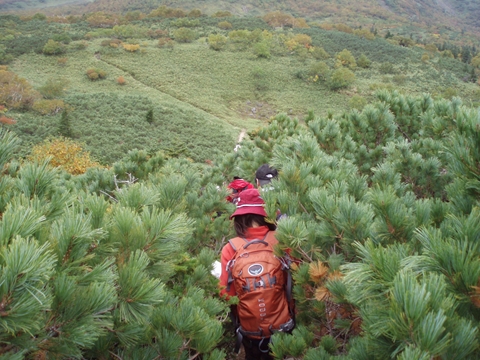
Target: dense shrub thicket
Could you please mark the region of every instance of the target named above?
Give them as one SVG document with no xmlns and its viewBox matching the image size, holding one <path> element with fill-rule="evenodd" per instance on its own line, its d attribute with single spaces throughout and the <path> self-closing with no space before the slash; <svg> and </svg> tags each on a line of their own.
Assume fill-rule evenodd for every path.
<svg viewBox="0 0 480 360">
<path fill-rule="evenodd" d="M 36 88 L 3 66 L 1 70 L 0 193 L 0 359 L 78 358 L 187 359 L 230 359 L 232 336 L 227 304 L 217 296 L 217 281 L 210 273 L 212 263 L 233 231 L 228 217 L 233 205 L 225 202 L 225 185 L 236 175 L 253 182 L 255 168 L 266 162 L 280 171 L 274 191 L 264 192 L 267 213 L 273 220 L 278 209 L 287 216 L 277 223 L 280 248 L 288 248 L 303 262 L 293 270 L 299 322 L 292 335 L 276 334 L 271 348 L 276 359 L 475 359 L 479 357 L 478 324 L 480 317 L 479 204 L 480 112 L 455 97 L 460 79 L 467 83 L 476 79 L 475 68 L 437 52 L 433 46 L 404 48 L 379 37 L 367 39 L 346 26 L 337 25 L 338 32 L 318 28 L 271 28 L 262 18 L 208 17 L 161 8 L 155 18 L 129 14 L 134 23 L 117 23 L 121 17 L 102 13 L 89 14 L 70 23 L 48 23 L 41 14 L 26 22 L 11 16 L 0 17 L 0 62 L 7 63 L 20 56 L 18 68 L 35 80 Z M 252 114 L 257 110 L 251 99 L 258 99 L 258 108 L 271 104 L 298 108 L 312 99 L 326 115 L 311 112 L 301 120 L 284 115 L 273 116 L 267 126 L 252 130 L 234 153 L 234 131 L 219 118 L 230 118 L 246 103 Z M 392 82 L 415 92 L 433 89 L 449 100 L 428 95 L 406 96 L 398 92 L 378 91 L 373 102 L 366 105 L 366 88 L 393 88 Z M 353 110 L 335 114 L 324 109 L 342 98 Z M 407 38 L 400 40 L 406 47 L 414 44 Z"/>
<path fill-rule="evenodd" d="M 235 175 L 253 181 L 255 168 L 266 161 L 279 169 L 279 178 L 273 182 L 275 190 L 263 193 L 268 215 L 274 219 L 278 208 L 288 216 L 277 222 L 280 248 L 289 248 L 303 263 L 294 270 L 298 325 L 292 335 L 275 334 L 272 348 L 275 358 L 324 359 L 473 359 L 479 356 L 478 329 L 480 298 L 479 223 L 479 111 L 463 105 L 459 99 L 435 100 L 428 95 L 413 97 L 380 90 L 376 101 L 362 109 L 321 118 L 310 112 L 305 124 L 281 114 L 267 126 L 250 133 L 239 150 L 217 158 L 210 164 L 200 164 L 180 159 L 168 159 L 160 152 L 131 151 L 110 168 L 92 168 L 82 175 L 71 176 L 45 163 L 20 162 L 12 158 L 19 139 L 2 129 L 0 135 L 0 165 L 4 169 L 0 178 L 0 267 L 1 326 L 0 347 L 3 358 L 99 358 L 112 356 L 124 358 L 181 358 L 226 359 L 231 338 L 226 313 L 228 306 L 217 297 L 216 279 L 209 274 L 212 263 L 232 232 L 228 218 L 233 206 L 225 202 L 224 186 Z"/>
</svg>

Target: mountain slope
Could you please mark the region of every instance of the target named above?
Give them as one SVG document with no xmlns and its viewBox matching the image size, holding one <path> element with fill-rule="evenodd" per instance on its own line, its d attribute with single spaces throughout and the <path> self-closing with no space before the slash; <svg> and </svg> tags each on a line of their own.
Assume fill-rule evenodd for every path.
<svg viewBox="0 0 480 360">
<path fill-rule="evenodd" d="M 402 32 L 414 32 L 413 28 L 422 29 L 428 33 L 448 32 L 452 41 L 459 41 L 460 32 L 463 38 L 467 34 L 472 37 L 474 43 L 478 43 L 480 36 L 480 2 L 472 0 L 341 0 L 320 1 L 314 0 L 295 1 L 291 0 L 280 0 L 276 1 L 268 0 L 261 1 L 253 0 L 228 1 L 224 0 L 206 0 L 201 2 L 189 0 L 92 0 L 64 0 L 22 1 L 0 0 L 0 11 L 28 10 L 32 12 L 41 9 L 46 12 L 60 14 L 80 14 L 99 11 L 122 13 L 130 11 L 140 11 L 147 14 L 162 5 L 186 10 L 199 9 L 205 14 L 210 15 L 220 10 L 230 12 L 236 16 L 261 16 L 269 12 L 278 11 L 289 13 L 297 17 L 302 17 L 310 21 L 341 23 L 354 27 L 364 26 L 375 27 L 379 30 L 395 28 Z"/>
</svg>

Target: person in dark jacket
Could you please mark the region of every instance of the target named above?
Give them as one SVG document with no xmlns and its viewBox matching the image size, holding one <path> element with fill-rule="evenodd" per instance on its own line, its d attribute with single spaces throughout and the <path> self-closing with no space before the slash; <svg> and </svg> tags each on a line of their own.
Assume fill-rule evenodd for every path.
<svg viewBox="0 0 480 360">
<path fill-rule="evenodd" d="M 278 178 L 278 171 L 274 168 L 267 164 L 262 164 L 257 170 L 255 176 L 255 180 L 257 188 L 262 192 L 275 190 L 271 183 L 273 179 Z M 286 218 L 286 214 L 281 213 L 280 209 L 277 209 L 277 213 L 276 218 L 277 221 L 283 218 Z"/>
<path fill-rule="evenodd" d="M 267 164 L 262 164 L 257 170 L 255 174 L 255 179 L 257 188 L 261 188 L 263 191 L 267 191 L 273 189 L 271 185 L 271 181 L 276 178 L 278 177 L 278 172 L 275 168 L 271 167 Z"/>
</svg>

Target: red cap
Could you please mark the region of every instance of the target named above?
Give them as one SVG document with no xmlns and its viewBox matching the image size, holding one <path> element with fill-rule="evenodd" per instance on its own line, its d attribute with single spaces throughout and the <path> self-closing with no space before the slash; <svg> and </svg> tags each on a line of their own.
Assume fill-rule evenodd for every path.
<svg viewBox="0 0 480 360">
<path fill-rule="evenodd" d="M 258 190 L 254 188 L 255 189 L 248 189 L 243 191 L 235 198 L 236 208 L 235 212 L 230 216 L 230 220 L 231 219 L 236 216 L 249 214 L 253 214 L 260 215 L 264 217 L 267 217 L 264 207 L 265 203 L 261 197 Z"/>
</svg>

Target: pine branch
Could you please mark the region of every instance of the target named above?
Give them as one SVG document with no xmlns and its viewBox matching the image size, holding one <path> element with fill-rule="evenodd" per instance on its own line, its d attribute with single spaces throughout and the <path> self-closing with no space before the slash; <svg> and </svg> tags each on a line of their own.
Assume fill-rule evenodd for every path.
<svg viewBox="0 0 480 360">
<path fill-rule="evenodd" d="M 197 357 L 201 355 L 198 351 L 197 353 L 190 357 L 189 356 L 189 360 L 193 360 L 197 358 Z"/>
<path fill-rule="evenodd" d="M 123 360 L 120 356 L 116 354 L 111 351 L 108 352 L 115 358 L 119 360 Z"/>
<path fill-rule="evenodd" d="M 102 190 L 100 190 L 100 194 L 101 193 L 107 196 L 113 201 L 117 203 L 118 203 L 118 200 L 104 191 Z"/>
<path fill-rule="evenodd" d="M 308 214 L 308 211 L 307 210 L 301 202 L 299 200 L 299 204 L 303 211 Z"/>
<path fill-rule="evenodd" d="M 401 127 L 399 127 L 401 126 L 397 124 L 397 128 L 408 141 L 408 142 L 412 142 L 412 140 L 405 131 L 403 131 Z"/>
</svg>

